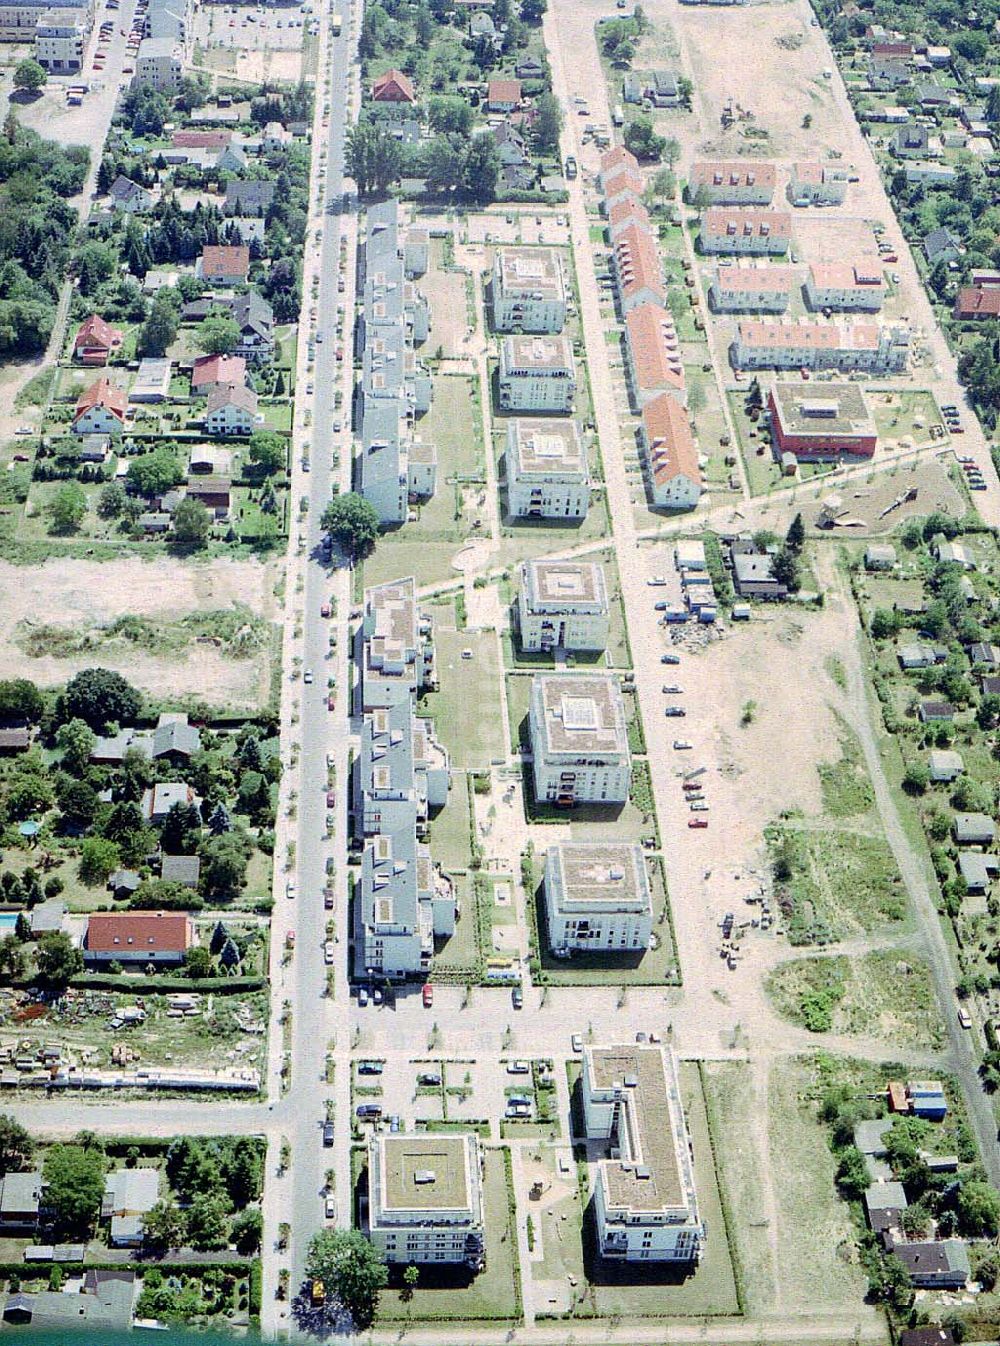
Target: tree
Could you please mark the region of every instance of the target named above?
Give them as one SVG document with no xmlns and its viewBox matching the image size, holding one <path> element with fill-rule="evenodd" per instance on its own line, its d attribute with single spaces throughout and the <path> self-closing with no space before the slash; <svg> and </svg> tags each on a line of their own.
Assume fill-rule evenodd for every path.
<svg viewBox="0 0 1000 1346">
<path fill-rule="evenodd" d="M 219 900 L 231 900 L 238 896 L 246 881 L 247 853 L 245 840 L 232 831 L 223 835 L 209 838 L 201 847 L 201 882 L 203 893 L 207 898 Z"/>
<path fill-rule="evenodd" d="M 218 836 L 230 831 L 232 826 L 230 816 L 225 804 L 220 800 L 213 809 L 208 819 L 207 825 L 212 835 Z"/>
<path fill-rule="evenodd" d="M 1000 1194 L 985 1181 L 970 1180 L 963 1183 L 958 1193 L 956 1205 L 959 1229 L 962 1234 L 969 1237 L 995 1237 L 1000 1229 Z"/>
<path fill-rule="evenodd" d="M 288 452 L 286 440 L 276 432 L 265 430 L 257 430 L 251 435 L 247 448 L 247 457 L 257 468 L 262 475 L 268 476 L 286 470 Z"/>
<path fill-rule="evenodd" d="M 211 516 L 202 501 L 186 497 L 178 503 L 174 515 L 174 528 L 173 539 L 178 546 L 187 550 L 201 550 L 208 544 L 211 528 Z"/>
<path fill-rule="evenodd" d="M 837 1170 L 836 1178 L 837 1184 L 843 1194 L 850 1200 L 860 1200 L 869 1183 L 865 1161 L 857 1147 L 852 1145 L 845 1150 Z"/>
<path fill-rule="evenodd" d="M 462 190 L 467 198 L 480 205 L 486 205 L 495 200 L 500 167 L 499 154 L 495 140 L 490 135 L 478 135 L 473 137 L 466 151 L 462 177 Z"/>
<path fill-rule="evenodd" d="M 86 1148 L 77 1144 L 58 1144 L 50 1147 L 46 1153 L 43 1165 L 46 1205 L 51 1209 L 57 1230 L 63 1235 L 87 1238 L 90 1234 L 101 1205 L 104 1187 L 105 1155 L 100 1148 Z"/>
<path fill-rule="evenodd" d="M 626 128 L 624 136 L 624 146 L 640 160 L 651 161 L 660 159 L 666 146 L 666 138 L 656 133 L 650 118 L 646 116 L 634 118 Z"/>
<path fill-rule="evenodd" d="M 261 1210 L 256 1208 L 245 1210 L 234 1220 L 231 1231 L 231 1238 L 238 1251 L 245 1256 L 254 1255 L 260 1250 L 263 1230 Z"/>
<path fill-rule="evenodd" d="M 146 498 L 161 495 L 180 483 L 183 479 L 183 474 L 175 456 L 168 448 L 159 448 L 131 460 L 127 480 L 129 489 Z"/>
<path fill-rule="evenodd" d="M 1000 122 L 1000 85 L 994 84 L 990 88 L 986 101 L 985 108 L 985 119 L 991 123 L 995 123 Z"/>
<path fill-rule="evenodd" d="M 22 721 L 35 724 L 41 719 L 45 706 L 44 697 L 32 681 L 22 678 L 0 680 L 0 719 L 7 721 Z"/>
<path fill-rule="evenodd" d="M 63 697 L 64 719 L 79 718 L 97 732 L 102 732 L 109 723 L 125 724 L 132 723 L 139 715 L 142 705 L 141 695 L 122 675 L 113 670 L 98 667 L 83 670 L 70 679 Z"/>
<path fill-rule="evenodd" d="M 379 519 L 374 506 L 362 496 L 353 492 L 335 495 L 322 514 L 321 524 L 334 543 L 353 559 L 364 559 L 373 553 L 379 534 Z"/>
<path fill-rule="evenodd" d="M 521 7 L 521 17 L 524 22 L 532 24 L 540 23 L 547 9 L 547 0 L 522 0 Z"/>
<path fill-rule="evenodd" d="M 156 294 L 152 302 L 148 316 L 140 332 L 138 345 L 140 354 L 152 357 L 163 357 L 176 338 L 178 327 L 178 313 L 176 305 L 169 291 L 164 290 Z"/>
<path fill-rule="evenodd" d="M 925 793 L 931 780 L 928 766 L 920 761 L 912 761 L 907 766 L 902 781 L 902 787 L 907 794 L 914 795 L 921 795 Z"/>
<path fill-rule="evenodd" d="M 96 817 L 100 806 L 100 802 L 97 792 L 88 781 L 75 779 L 65 776 L 57 788 L 57 803 L 67 821 L 78 826 L 86 826 L 92 823 Z M 46 897 L 48 892 L 50 881 L 46 885 Z"/>
<path fill-rule="evenodd" d="M 801 552 L 805 539 L 805 528 L 801 513 L 797 513 L 793 519 L 786 534 L 786 546 L 796 554 Z"/>
<path fill-rule="evenodd" d="M 536 118 L 532 130 L 533 145 L 538 152 L 553 154 L 558 153 L 563 122 L 562 110 L 558 101 L 550 91 L 544 91 L 535 101 Z"/>
<path fill-rule="evenodd" d="M 78 530 L 87 512 L 87 497 L 80 483 L 74 479 L 62 483 L 46 506 L 47 512 L 51 521 L 51 531 L 56 534 L 65 535 Z"/>
<path fill-rule="evenodd" d="M 199 349 L 208 354 L 229 354 L 236 348 L 241 337 L 238 326 L 233 318 L 220 314 L 210 314 L 200 323 L 196 338 L 196 343 Z"/>
<path fill-rule="evenodd" d="M 56 747 L 62 751 L 62 768 L 77 776 L 82 775 L 87 769 L 96 741 L 96 736 L 85 721 L 77 717 L 61 725 L 56 734 Z"/>
<path fill-rule="evenodd" d="M 225 1247 L 228 1241 L 229 1212 L 231 1208 L 228 1198 L 221 1190 L 196 1196 L 187 1211 L 187 1240 L 193 1248 L 201 1250 L 221 1249 Z"/>
<path fill-rule="evenodd" d="M 107 520 L 120 517 L 125 508 L 127 499 L 126 493 L 121 483 L 113 480 L 105 485 L 100 494 L 97 507 L 98 517 Z"/>
<path fill-rule="evenodd" d="M 16 934 L 11 933 L 0 939 L 0 976 L 4 981 L 8 982 L 20 979 L 24 975 L 26 967 L 26 955 L 21 943 Z"/>
<path fill-rule="evenodd" d="M 314 1236 L 307 1253 L 306 1275 L 309 1280 L 321 1280 L 328 1299 L 343 1306 L 353 1319 L 355 1327 L 365 1327 L 372 1323 L 380 1292 L 387 1284 L 388 1276 L 385 1263 L 375 1248 L 359 1230 L 324 1230 Z"/>
<path fill-rule="evenodd" d="M 428 101 L 428 123 L 431 129 L 440 134 L 455 134 L 463 136 L 468 135 L 472 127 L 475 114 L 469 103 L 461 97 L 450 95 L 434 95 Z"/>
<path fill-rule="evenodd" d="M 457 135 L 438 135 L 428 144 L 424 161 L 424 175 L 428 191 L 440 195 L 452 192 L 461 185 L 465 156 L 460 140 Z"/>
<path fill-rule="evenodd" d="M 18 90 L 34 94 L 39 92 L 47 82 L 47 74 L 45 70 L 36 60 L 29 58 L 19 62 L 15 69 L 13 77 L 13 87 Z"/>
<path fill-rule="evenodd" d="M 881 1280 L 878 1287 L 880 1295 L 900 1313 L 908 1311 L 913 1301 L 914 1295 L 908 1270 L 896 1253 L 889 1253 L 881 1261 Z"/>
<path fill-rule="evenodd" d="M 187 975 L 193 979 L 201 979 L 212 975 L 213 967 L 211 954 L 205 946 L 195 945 L 188 949 L 185 954 L 185 968 Z"/>
<path fill-rule="evenodd" d="M 240 1136 L 230 1143 L 221 1157 L 221 1166 L 226 1188 L 236 1207 L 242 1208 L 260 1198 L 263 1185 L 263 1164 L 260 1146 L 252 1137 Z"/>
<path fill-rule="evenodd" d="M 154 1251 L 164 1252 L 170 1249 L 181 1247 L 184 1243 L 187 1231 L 187 1223 L 185 1217 L 176 1204 L 171 1201 L 159 1201 L 145 1216 L 143 1222 L 143 1240 L 146 1247 Z"/>
<path fill-rule="evenodd" d="M 403 1275 L 403 1296 L 408 1300 L 412 1298 L 413 1293 L 419 1282 L 419 1266 L 411 1262 L 405 1269 Z"/>
<path fill-rule="evenodd" d="M 44 985 L 57 991 L 65 988 L 71 978 L 83 970 L 83 954 L 73 943 L 69 935 L 63 932 L 51 932 L 41 937 L 38 943 L 36 962 L 38 980 Z"/>
<path fill-rule="evenodd" d="M 346 145 L 346 164 L 348 173 L 356 182 L 360 196 L 384 192 L 387 187 L 400 176 L 403 164 L 402 147 L 388 128 L 377 121 L 368 119 L 359 122 L 349 130 Z"/>
<path fill-rule="evenodd" d="M 798 591 L 801 582 L 798 555 L 785 544 L 775 555 L 772 560 L 772 573 L 778 583 L 785 584 L 790 592 Z"/>
<path fill-rule="evenodd" d="M 9 1172 L 25 1169 L 31 1161 L 34 1151 L 34 1142 L 28 1131 L 9 1114 L 0 1114 L 0 1177 Z"/>
</svg>

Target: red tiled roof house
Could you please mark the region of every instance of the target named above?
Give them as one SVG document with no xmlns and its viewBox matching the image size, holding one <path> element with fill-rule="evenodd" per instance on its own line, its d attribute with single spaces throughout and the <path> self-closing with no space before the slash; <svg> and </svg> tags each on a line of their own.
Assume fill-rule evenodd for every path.
<svg viewBox="0 0 1000 1346">
<path fill-rule="evenodd" d="M 250 264 L 250 256 L 249 247 L 242 245 L 212 245 L 204 247 L 197 265 L 197 275 L 207 283 L 215 285 L 232 286 L 246 283 Z"/>
<path fill-rule="evenodd" d="M 120 437 L 124 425 L 127 403 L 127 395 L 124 389 L 116 387 L 105 376 L 98 379 L 81 393 L 77 403 L 72 423 L 73 432 L 79 435 L 98 434 Z"/>
<path fill-rule="evenodd" d="M 111 355 L 122 347 L 123 335 L 121 330 L 111 325 L 98 315 L 92 313 L 80 326 L 74 340 L 74 358 L 83 365 L 92 366 L 105 366 Z"/>
<path fill-rule="evenodd" d="M 686 411 L 669 392 L 664 392 L 648 403 L 642 410 L 640 437 L 646 457 L 646 463 L 654 505 L 662 508 L 689 509 L 696 505 L 701 494 L 702 484 L 697 452 Z"/>
<path fill-rule="evenodd" d="M 412 105 L 416 100 L 414 86 L 408 75 L 397 69 L 391 69 L 376 78 L 372 86 L 372 101 L 384 103 L 398 103 Z"/>
<path fill-rule="evenodd" d="M 89 915 L 83 950 L 84 964 L 92 967 L 116 961 L 125 965 L 176 965 L 183 962 L 186 952 L 195 943 L 193 919 L 188 913 L 168 911 L 128 912 L 127 913 L 97 912 Z"/>
</svg>

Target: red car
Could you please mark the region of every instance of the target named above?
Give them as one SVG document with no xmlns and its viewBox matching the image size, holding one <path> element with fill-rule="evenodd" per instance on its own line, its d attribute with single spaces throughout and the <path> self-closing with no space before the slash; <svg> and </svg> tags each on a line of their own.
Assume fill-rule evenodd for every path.
<svg viewBox="0 0 1000 1346">
<path fill-rule="evenodd" d="M 433 1005 L 433 986 L 429 984 L 425 984 L 422 989 L 422 1000 L 424 1008 L 431 1008 Z"/>
<path fill-rule="evenodd" d="M 701 818 L 693 818 L 688 820 L 688 827 L 695 829 L 704 829 L 708 827 L 708 820 Z"/>
<path fill-rule="evenodd" d="M 326 792 L 326 801 L 327 807 L 334 807 L 336 803 L 336 795 L 335 790 L 331 789 Z"/>
<path fill-rule="evenodd" d="M 321 617 L 327 619 L 331 617 L 331 605 L 328 603 L 324 603 L 321 607 Z"/>
<path fill-rule="evenodd" d="M 330 695 L 327 699 L 328 709 L 331 712 L 335 710 L 336 699 L 334 695 Z"/>
</svg>

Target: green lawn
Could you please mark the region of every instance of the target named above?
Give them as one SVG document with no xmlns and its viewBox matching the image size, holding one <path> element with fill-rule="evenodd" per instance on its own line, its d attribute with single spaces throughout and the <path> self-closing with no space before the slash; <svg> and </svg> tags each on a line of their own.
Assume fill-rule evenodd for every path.
<svg viewBox="0 0 1000 1346">
<path fill-rule="evenodd" d="M 438 737 L 449 752 L 454 766 L 474 768 L 488 766 L 492 758 L 505 755 L 500 708 L 501 671 L 499 645 L 493 632 L 456 631 L 438 628 L 435 632 L 435 649 L 439 688 L 421 698 L 420 713 L 434 720 Z M 473 659 L 462 659 L 464 649 L 473 650 Z"/>
<path fill-rule="evenodd" d="M 419 505 L 419 521 L 406 527 L 408 535 L 418 534 L 428 539 L 460 541 L 472 531 L 472 524 L 478 513 L 475 504 L 485 479 L 482 443 L 482 421 L 477 379 L 464 375 L 437 375 L 434 379 L 434 395 L 431 409 L 417 424 L 417 435 L 435 445 L 437 453 L 437 491 L 430 500 Z M 462 490 L 461 480 L 473 482 Z"/>
<path fill-rule="evenodd" d="M 408 1303 L 401 1294 L 402 1268 L 393 1271 L 389 1288 L 382 1292 L 376 1322 L 404 1322 L 419 1326 L 422 1322 L 499 1320 L 514 1323 L 521 1321 L 517 1246 L 509 1214 L 505 1169 L 506 1148 L 485 1148 L 483 1194 L 486 1232 L 486 1263 L 482 1272 L 470 1279 L 467 1273 L 421 1266 L 419 1283 Z"/>
</svg>

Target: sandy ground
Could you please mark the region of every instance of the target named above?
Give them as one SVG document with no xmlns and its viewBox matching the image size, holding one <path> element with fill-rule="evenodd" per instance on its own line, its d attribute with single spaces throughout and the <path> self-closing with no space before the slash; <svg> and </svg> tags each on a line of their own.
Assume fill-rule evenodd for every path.
<svg viewBox="0 0 1000 1346">
<path fill-rule="evenodd" d="M 39 621 L 83 630 L 100 626 L 125 613 L 165 619 L 181 617 L 193 611 L 221 609 L 240 602 L 270 620 L 275 614 L 273 567 L 254 561 L 221 560 L 196 565 L 159 557 L 154 561 L 135 559 L 96 562 L 77 560 L 50 561 L 29 571 L 0 562 L 0 677 L 26 676 L 43 686 L 59 685 L 80 668 L 99 664 L 118 669 L 139 687 L 165 696 L 193 694 L 210 702 L 253 706 L 266 700 L 269 681 L 269 654 L 246 660 L 232 660 L 214 646 L 194 643 L 177 659 L 163 659 L 135 650 L 92 651 L 72 658 L 28 658 L 14 642 L 15 630 L 22 621 Z"/>
<path fill-rule="evenodd" d="M 195 20 L 195 42 L 202 49 L 204 66 L 221 74 L 231 73 L 244 80 L 256 82 L 268 79 L 296 81 L 301 75 L 302 39 L 309 17 L 297 9 L 269 12 L 256 7 L 225 8 L 209 6 L 199 12 Z M 290 18 L 302 21 L 303 26 L 290 26 Z M 248 14 L 253 16 L 253 22 L 247 20 Z"/>
</svg>

